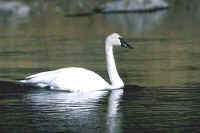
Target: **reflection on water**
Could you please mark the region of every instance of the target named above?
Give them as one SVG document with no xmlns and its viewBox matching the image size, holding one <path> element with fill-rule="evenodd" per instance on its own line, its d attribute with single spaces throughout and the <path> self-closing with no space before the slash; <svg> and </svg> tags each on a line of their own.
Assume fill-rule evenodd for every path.
<svg viewBox="0 0 200 133">
<path fill-rule="evenodd" d="M 127 86 L 123 89 L 108 91 L 100 91 L 85 93 L 71 93 L 59 91 L 54 91 L 28 87 L 23 88 L 21 85 L 10 82 L 0 82 L 0 86 L 5 85 L 10 86 L 3 88 L 11 91 L 3 91 L 1 87 L 0 96 L 0 112 L 1 116 L 0 123 L 0 128 L 2 132 L 39 132 L 61 132 L 65 131 L 72 132 L 104 132 L 113 133 L 132 132 L 133 130 L 136 132 L 176 132 L 176 131 L 185 133 L 190 132 L 198 132 L 199 128 L 200 113 L 199 112 L 200 108 L 199 104 L 200 100 L 199 96 L 200 92 L 199 87 L 189 88 L 152 88 L 140 87 L 132 85 Z M 13 89 L 15 89 L 15 93 L 13 93 Z"/>
<path fill-rule="evenodd" d="M 39 118 L 37 123 L 35 123 L 36 125 L 39 121 L 39 123 L 38 127 L 41 127 L 41 125 L 45 125 L 49 127 L 49 128 L 44 129 L 44 131 L 56 131 L 60 129 L 62 129 L 62 130 L 66 128 L 71 131 L 76 132 L 82 131 L 85 132 L 95 132 L 99 125 L 99 121 L 100 121 L 105 118 L 101 118 L 100 110 L 104 111 L 104 108 L 102 108 L 100 103 L 101 103 L 107 92 L 104 91 L 84 93 L 69 93 L 65 92 L 49 91 L 45 91 L 43 92 L 37 93 L 32 93 L 25 96 L 25 101 L 26 106 L 31 106 L 31 110 L 35 112 L 37 112 L 32 115 L 37 118 L 39 117 L 37 116 L 41 117 L 46 120 L 44 121 L 40 119 Z M 55 123 L 55 126 L 58 125 L 57 129 L 53 126 L 51 130 L 50 123 Z M 103 126 L 100 128 L 104 128 Z"/>
<path fill-rule="evenodd" d="M 108 14 L 106 15 L 106 19 L 112 24 L 116 25 L 120 25 L 132 32 L 144 32 L 152 29 L 156 26 L 157 26 L 162 23 L 167 16 L 168 12 L 166 10 L 162 10 L 164 11 L 161 11 L 153 13 L 142 14 L 140 13 L 118 14 Z"/>
<path fill-rule="evenodd" d="M 123 130 L 121 128 L 121 123 L 122 115 L 119 111 L 119 108 L 120 100 L 123 94 L 123 89 L 118 89 L 120 90 L 113 90 L 109 96 L 108 108 L 107 117 L 108 132 L 111 133 L 122 133 Z"/>
<path fill-rule="evenodd" d="M 12 94 L 14 93 L 7 91 L 8 92 L 1 91 L 1 94 L 6 95 L 10 97 L 10 99 L 4 98 L 2 96 L 0 103 L 1 108 L 4 108 L 0 112 L 1 113 L 0 128 L 6 131 L 13 132 L 16 130 L 20 132 L 24 132 L 29 131 L 36 132 L 34 131 L 41 132 L 41 131 L 48 132 L 66 131 L 79 132 L 97 132 L 95 131 L 103 132 L 107 131 L 113 133 L 121 132 L 120 127 L 120 121 L 121 117 L 118 113 L 120 99 L 123 93 L 122 89 L 110 91 L 99 91 L 80 93 L 69 93 L 67 92 L 46 90 L 37 88 L 33 88 L 25 87 L 30 91 L 19 91 L 17 96 Z M 6 85 L 12 87 L 6 89 L 8 90 L 16 89 L 16 91 L 23 87 L 19 84 L 17 84 L 10 82 L 1 82 L 1 85 Z M 6 129 L 9 125 L 10 129 Z"/>
</svg>

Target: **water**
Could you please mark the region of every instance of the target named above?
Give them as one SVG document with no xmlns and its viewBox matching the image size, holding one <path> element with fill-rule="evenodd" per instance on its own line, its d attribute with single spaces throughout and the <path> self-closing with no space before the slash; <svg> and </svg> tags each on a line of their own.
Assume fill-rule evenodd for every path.
<svg viewBox="0 0 200 133">
<path fill-rule="evenodd" d="M 173 10 L 144 14 L 119 14 L 97 15 L 86 17 L 64 17 L 63 12 L 59 13 L 55 12 L 49 7 L 54 6 L 51 2 L 45 12 L 37 13 L 21 18 L 16 18 L 12 16 L 2 15 L 0 17 L 0 94 L 0 126 L 1 132 L 17 133 L 26 132 L 105 132 L 113 133 L 130 132 L 169 132 L 173 133 L 178 132 L 199 132 L 200 106 L 199 107 L 200 97 L 200 84 L 199 79 L 200 71 L 200 65 L 199 61 L 200 53 L 200 45 L 199 33 L 200 19 L 193 10 Z M 108 81 L 108 77 L 106 72 L 104 52 L 104 39 L 108 34 L 113 32 L 117 32 L 123 35 L 135 49 L 131 50 L 120 48 L 115 48 L 115 56 L 119 72 L 126 85 L 124 90 L 104 91 L 78 94 L 35 88 L 28 86 L 21 86 L 13 81 L 20 79 L 33 73 L 71 66 L 83 67 L 88 68 L 98 73 Z"/>
</svg>

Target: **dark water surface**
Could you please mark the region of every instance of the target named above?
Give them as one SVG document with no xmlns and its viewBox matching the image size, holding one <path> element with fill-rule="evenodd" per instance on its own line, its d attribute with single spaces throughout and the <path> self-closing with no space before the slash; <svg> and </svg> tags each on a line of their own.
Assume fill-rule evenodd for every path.
<svg viewBox="0 0 200 133">
<path fill-rule="evenodd" d="M 83 132 L 87 133 L 100 132 L 116 133 L 129 132 L 138 132 L 183 133 L 200 132 L 200 84 L 199 80 L 200 72 L 200 64 L 199 60 L 200 56 L 200 18 L 192 11 L 185 11 L 173 10 L 143 14 L 113 14 L 103 15 L 99 14 L 87 17 L 64 17 L 63 13 L 53 12 L 51 7 L 46 12 L 39 14 L 34 14 L 21 18 L 16 18 L 0 16 L 0 93 L 0 131 L 12 133 L 33 132 L 41 133 L 48 132 Z M 117 32 L 124 36 L 135 49 L 131 50 L 120 48 L 115 48 L 115 56 L 119 72 L 126 85 L 124 89 L 85 93 L 71 93 L 35 88 L 28 86 L 22 86 L 14 82 L 16 79 L 20 79 L 33 73 L 56 69 L 62 67 L 75 66 L 88 68 L 98 73 L 108 81 L 108 78 L 105 65 L 104 48 L 104 39 L 108 34 L 113 32 Z"/>
</svg>

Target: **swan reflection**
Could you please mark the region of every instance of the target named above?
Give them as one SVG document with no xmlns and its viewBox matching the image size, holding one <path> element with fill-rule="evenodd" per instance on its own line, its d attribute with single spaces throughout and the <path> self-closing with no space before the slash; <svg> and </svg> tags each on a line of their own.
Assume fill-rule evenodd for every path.
<svg viewBox="0 0 200 133">
<path fill-rule="evenodd" d="M 117 90 L 113 90 L 110 95 L 109 98 L 108 108 L 107 121 L 108 129 L 109 133 L 120 133 L 122 132 L 121 129 L 120 125 L 121 121 L 122 115 L 119 111 L 119 103 L 121 98 L 123 94 L 123 89 L 119 89 Z"/>
<path fill-rule="evenodd" d="M 48 128 L 43 131 L 56 131 L 60 130 L 65 131 L 66 129 L 73 132 L 83 131 L 84 132 L 96 132 L 98 129 L 101 133 L 106 131 L 111 133 L 115 132 L 121 132 L 120 125 L 121 114 L 118 111 L 120 98 L 124 92 L 121 88 L 117 90 L 107 91 L 99 91 L 80 93 L 70 93 L 58 91 L 35 91 L 32 93 L 28 93 L 25 97 L 25 101 L 31 108 L 32 115 L 38 127 L 46 124 Z M 48 126 L 53 124 L 55 126 Z"/>
</svg>

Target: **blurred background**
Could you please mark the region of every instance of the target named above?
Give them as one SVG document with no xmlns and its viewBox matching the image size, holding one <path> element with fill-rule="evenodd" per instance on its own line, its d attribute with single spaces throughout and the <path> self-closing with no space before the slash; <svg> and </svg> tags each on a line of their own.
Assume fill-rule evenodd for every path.
<svg viewBox="0 0 200 133">
<path fill-rule="evenodd" d="M 85 132 L 152 132 L 182 132 L 199 132 L 199 104 L 200 100 L 199 96 L 200 58 L 200 0 L 0 0 L 0 7 L 0 109 L 0 127 L 1 131 L 10 132 L 23 132 L 27 131 L 38 132 L 61 131 L 80 132 L 81 130 Z M 110 118 L 107 114 L 107 108 L 110 104 L 107 102 L 111 94 L 102 94 L 99 101 L 100 94 L 91 102 L 90 100 L 82 103 L 64 98 L 72 95 L 59 92 L 52 92 L 48 90 L 37 90 L 25 91 L 19 87 L 17 90 L 15 85 L 7 83 L 21 79 L 31 74 L 70 66 L 83 67 L 95 71 L 108 81 L 104 52 L 104 41 L 106 36 L 114 32 L 116 32 L 123 36 L 134 48 L 132 51 L 124 48 L 115 48 L 115 57 L 119 73 L 129 89 L 124 94 L 121 99 L 117 98 L 118 102 L 117 106 L 111 106 L 117 108 L 119 105 L 118 111 L 120 115 L 116 114 Z M 146 88 L 138 90 L 133 87 L 135 85 L 144 87 Z M 74 113 L 73 109 L 81 111 Z M 118 120 L 118 123 L 111 123 Z M 77 95 L 75 99 L 81 96 Z"/>
</svg>

